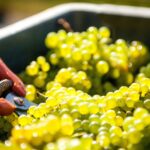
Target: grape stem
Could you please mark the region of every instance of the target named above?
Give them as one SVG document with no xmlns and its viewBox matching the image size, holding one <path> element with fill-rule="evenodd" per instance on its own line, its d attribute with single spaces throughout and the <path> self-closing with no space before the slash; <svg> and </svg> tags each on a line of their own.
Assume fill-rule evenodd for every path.
<svg viewBox="0 0 150 150">
<path fill-rule="evenodd" d="M 66 19 L 62 18 L 59 18 L 61 19 L 58 19 L 58 24 L 60 24 L 65 30 L 69 32 L 73 32 L 73 30 L 70 24 Z"/>
<path fill-rule="evenodd" d="M 47 98 L 45 95 L 38 91 L 37 90 L 37 94 L 42 97 Z"/>
</svg>

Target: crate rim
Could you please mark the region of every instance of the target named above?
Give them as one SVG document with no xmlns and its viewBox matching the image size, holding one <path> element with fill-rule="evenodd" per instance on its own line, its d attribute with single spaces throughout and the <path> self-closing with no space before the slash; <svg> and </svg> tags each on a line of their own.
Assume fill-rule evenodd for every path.
<svg viewBox="0 0 150 150">
<path fill-rule="evenodd" d="M 100 14 L 107 14 L 123 16 L 137 17 L 140 18 L 150 19 L 150 8 L 145 7 L 133 6 L 122 5 L 106 4 L 102 4 L 84 3 L 65 3 L 67 4 L 62 4 L 52 7 L 41 12 L 26 18 L 9 25 L 0 29 L 0 40 L 8 37 L 17 33 L 25 30 L 31 27 L 36 26 L 47 20 L 52 19 L 60 15 L 75 11 L 90 12 Z"/>
</svg>

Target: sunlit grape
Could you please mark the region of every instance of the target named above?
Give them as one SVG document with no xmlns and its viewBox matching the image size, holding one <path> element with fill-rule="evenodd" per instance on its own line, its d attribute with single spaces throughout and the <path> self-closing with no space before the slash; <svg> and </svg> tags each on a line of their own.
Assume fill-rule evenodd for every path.
<svg viewBox="0 0 150 150">
<path fill-rule="evenodd" d="M 103 61 L 100 61 L 96 64 L 96 68 L 99 73 L 103 75 L 104 74 L 106 74 L 109 70 L 109 66 L 107 62 Z"/>
</svg>

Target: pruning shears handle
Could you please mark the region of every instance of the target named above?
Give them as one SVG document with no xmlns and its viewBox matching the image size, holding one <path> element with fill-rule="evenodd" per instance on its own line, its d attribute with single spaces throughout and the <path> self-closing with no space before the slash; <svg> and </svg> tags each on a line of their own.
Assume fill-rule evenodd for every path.
<svg viewBox="0 0 150 150">
<path fill-rule="evenodd" d="M 18 115 L 25 114 L 30 106 L 35 104 L 31 102 L 24 98 L 25 94 L 26 94 L 25 87 L 23 83 L 19 77 L 8 68 L 6 64 L 5 64 L 1 58 L 0 59 L 0 115 L 3 116 L 8 115 L 15 111 Z"/>
</svg>

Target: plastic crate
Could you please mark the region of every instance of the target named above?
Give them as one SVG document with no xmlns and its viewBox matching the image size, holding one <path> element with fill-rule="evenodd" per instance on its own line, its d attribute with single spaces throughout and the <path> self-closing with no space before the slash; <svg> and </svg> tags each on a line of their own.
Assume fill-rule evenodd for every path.
<svg viewBox="0 0 150 150">
<path fill-rule="evenodd" d="M 28 18 L 11 25 L 0 30 L 0 57 L 4 59 L 4 60 L 13 71 L 19 72 L 25 68 L 25 67 L 31 60 L 35 59 L 38 55 L 42 55 L 46 53 L 46 48 L 44 44 L 44 40 L 48 32 L 52 31 L 56 31 L 62 27 L 56 22 L 60 18 L 65 18 L 71 24 L 72 28 L 76 31 L 82 31 L 90 26 L 94 26 L 99 27 L 104 25 L 110 27 L 112 31 L 112 36 L 114 40 L 118 38 L 123 38 L 129 41 L 134 40 L 139 40 L 143 42 L 150 47 L 150 9 L 141 7 L 122 6 L 116 5 L 100 5 L 84 3 L 71 3 L 67 4 L 61 5 L 47 10 L 34 16 Z"/>
</svg>

